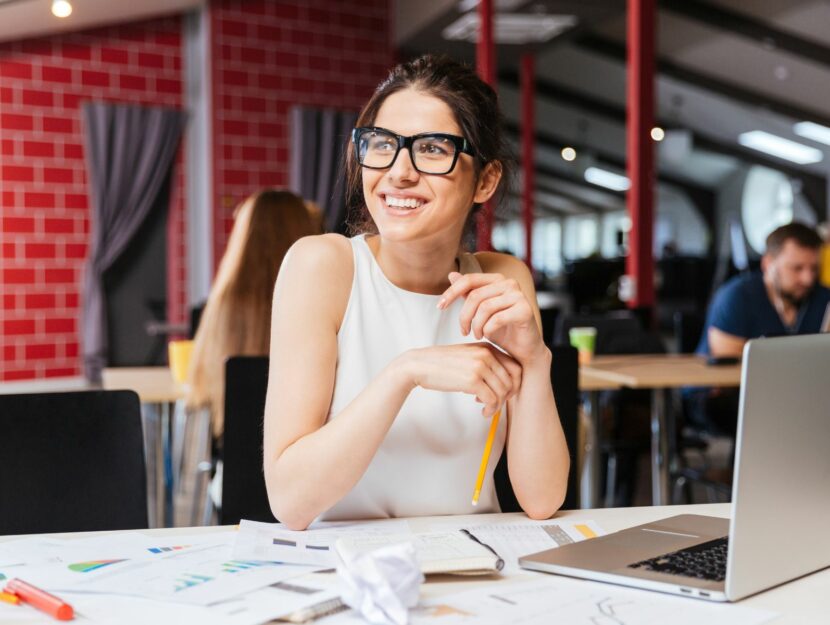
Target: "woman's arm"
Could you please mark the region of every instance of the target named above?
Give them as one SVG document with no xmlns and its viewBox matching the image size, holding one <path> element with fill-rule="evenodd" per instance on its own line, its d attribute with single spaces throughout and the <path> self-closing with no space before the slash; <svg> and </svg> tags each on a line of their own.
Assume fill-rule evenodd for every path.
<svg viewBox="0 0 830 625">
<path fill-rule="evenodd" d="M 531 518 L 542 519 L 551 517 L 561 505 L 566 494 L 569 465 L 569 454 L 557 411 L 550 379 L 551 354 L 542 338 L 541 321 L 531 275 L 524 263 L 507 255 L 484 253 L 478 255 L 484 274 L 455 275 L 446 296 L 447 306 L 452 299 L 462 295 L 467 298 L 459 319 L 463 333 L 472 332 L 476 338 L 486 338 L 507 351 L 522 367 L 522 378 L 519 392 L 508 402 L 508 469 L 512 486 L 522 508 Z"/>
<path fill-rule="evenodd" d="M 291 528 L 301 529 L 347 494 L 363 475 L 411 390 L 417 386 L 438 390 L 472 393 L 493 410 L 510 396 L 519 386 L 503 364 L 507 358 L 488 345 L 476 344 L 432 347 L 407 351 L 389 364 L 334 419 L 325 422 L 333 394 L 337 354 L 337 335 L 351 287 L 353 270 L 349 242 L 334 234 L 302 239 L 290 250 L 282 265 L 274 293 L 270 370 L 264 422 L 264 474 L 272 510 L 277 518 Z"/>
</svg>

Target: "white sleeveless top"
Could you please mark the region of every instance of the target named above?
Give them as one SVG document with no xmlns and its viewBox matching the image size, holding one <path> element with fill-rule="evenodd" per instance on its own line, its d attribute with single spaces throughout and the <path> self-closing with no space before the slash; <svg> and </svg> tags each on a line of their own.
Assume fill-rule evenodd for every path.
<svg viewBox="0 0 830 625">
<path fill-rule="evenodd" d="M 380 447 L 362 478 L 343 499 L 320 516 L 318 520 L 333 520 L 500 512 L 493 481 L 493 471 L 504 447 L 506 435 L 506 412 L 500 420 L 478 506 L 470 505 L 490 422 L 481 413 L 481 407 L 470 394 L 442 392 L 415 388 L 407 398 Z M 440 296 L 415 293 L 398 288 L 384 275 L 365 239 L 365 234 L 350 239 L 354 258 L 354 278 L 348 304 L 338 335 L 338 357 L 333 398 L 327 419 L 333 419 L 397 356 L 409 349 L 437 345 L 476 342 L 475 337 L 461 335 L 459 316 L 464 301 L 461 297 L 443 311 L 436 308 Z M 477 259 L 471 253 L 459 256 L 460 273 L 481 272 Z"/>
</svg>

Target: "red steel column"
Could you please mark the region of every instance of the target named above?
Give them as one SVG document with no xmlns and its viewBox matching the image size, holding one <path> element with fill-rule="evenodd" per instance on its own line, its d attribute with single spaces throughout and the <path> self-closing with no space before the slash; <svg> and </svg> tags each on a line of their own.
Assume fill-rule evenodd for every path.
<svg viewBox="0 0 830 625">
<path fill-rule="evenodd" d="M 654 215 L 654 153 L 650 132 L 654 122 L 654 88 L 655 0 L 628 0 L 627 23 L 627 174 L 631 185 L 627 195 L 627 205 L 632 227 L 629 236 L 629 249 L 626 268 L 627 274 L 633 285 L 633 297 L 627 304 L 633 308 L 652 308 L 655 304 L 654 281 L 653 231 Z"/>
<path fill-rule="evenodd" d="M 521 138 L 523 181 L 522 210 L 525 230 L 525 246 L 526 252 L 525 261 L 532 272 L 532 239 L 534 214 L 535 168 L 535 58 L 532 53 L 524 53 L 521 59 L 521 108 L 522 112 L 521 123 Z"/>
<path fill-rule="evenodd" d="M 481 78 L 495 89 L 496 85 L 496 74 L 495 49 L 493 31 L 493 0 L 479 0 L 478 11 L 480 26 L 479 39 L 477 43 L 476 56 L 477 69 Z M 491 202 L 486 202 L 478 215 L 477 228 L 477 250 L 492 250 L 492 244 L 491 240 L 493 219 L 493 207 Z"/>
</svg>

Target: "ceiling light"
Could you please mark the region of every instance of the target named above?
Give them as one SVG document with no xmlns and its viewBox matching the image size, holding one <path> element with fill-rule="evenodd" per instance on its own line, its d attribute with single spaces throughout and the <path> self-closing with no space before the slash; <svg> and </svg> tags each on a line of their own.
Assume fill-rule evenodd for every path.
<svg viewBox="0 0 830 625">
<path fill-rule="evenodd" d="M 494 0 L 494 7 L 496 11 L 509 11 L 513 10 L 525 2 L 525 0 Z M 477 7 L 481 0 L 460 0 L 458 7 L 459 12 L 465 12 Z"/>
<path fill-rule="evenodd" d="M 823 161 L 823 153 L 818 149 L 799 143 L 759 130 L 741 133 L 738 138 L 738 142 L 742 145 L 798 164 L 809 164 Z"/>
<path fill-rule="evenodd" d="M 544 42 L 577 24 L 577 17 L 569 15 L 507 14 L 501 13 L 495 15 L 493 19 L 494 39 L 496 43 L 517 45 Z M 469 12 L 460 17 L 442 31 L 443 39 L 467 41 L 473 43 L 479 39 L 479 16 L 477 12 Z"/>
<path fill-rule="evenodd" d="M 589 167 L 585 170 L 584 177 L 587 182 L 600 186 L 617 191 L 625 191 L 629 189 L 630 185 L 629 179 L 625 176 L 596 167 Z"/>
<path fill-rule="evenodd" d="M 561 157 L 566 161 L 570 162 L 574 161 L 577 155 L 576 151 L 572 146 L 567 146 L 562 148 L 561 153 Z"/>
<path fill-rule="evenodd" d="M 658 142 L 663 140 L 665 136 L 665 133 L 662 127 L 655 126 L 650 131 L 650 135 L 653 140 Z"/>
<path fill-rule="evenodd" d="M 53 0 L 51 10 L 54 16 L 61 18 L 65 18 L 71 15 L 73 9 L 71 3 L 67 0 Z"/>
<path fill-rule="evenodd" d="M 793 127 L 794 132 L 798 135 L 811 140 L 828 145 L 830 145 L 830 127 L 825 126 L 812 122 L 807 121 L 796 123 Z"/>
</svg>

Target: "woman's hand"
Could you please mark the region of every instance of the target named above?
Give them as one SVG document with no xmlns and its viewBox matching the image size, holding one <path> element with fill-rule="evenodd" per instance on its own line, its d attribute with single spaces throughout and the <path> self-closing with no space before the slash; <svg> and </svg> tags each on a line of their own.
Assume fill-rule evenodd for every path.
<svg viewBox="0 0 830 625">
<path fill-rule="evenodd" d="M 453 271 L 449 276 L 451 285 L 442 295 L 438 308 L 445 308 L 459 297 L 466 297 L 459 319 L 464 336 L 472 332 L 476 339 L 485 338 L 505 350 L 523 366 L 529 365 L 543 355 L 546 349 L 531 305 L 516 280 L 496 273 L 475 273 L 463 275 Z"/>
<path fill-rule="evenodd" d="M 461 392 L 474 395 L 479 402 L 485 404 L 481 414 L 490 418 L 506 401 L 517 393 L 521 385 L 522 370 L 520 364 L 487 342 L 463 344 L 434 346 L 409 350 L 400 357 L 399 362 L 413 387 L 448 392 Z"/>
</svg>

